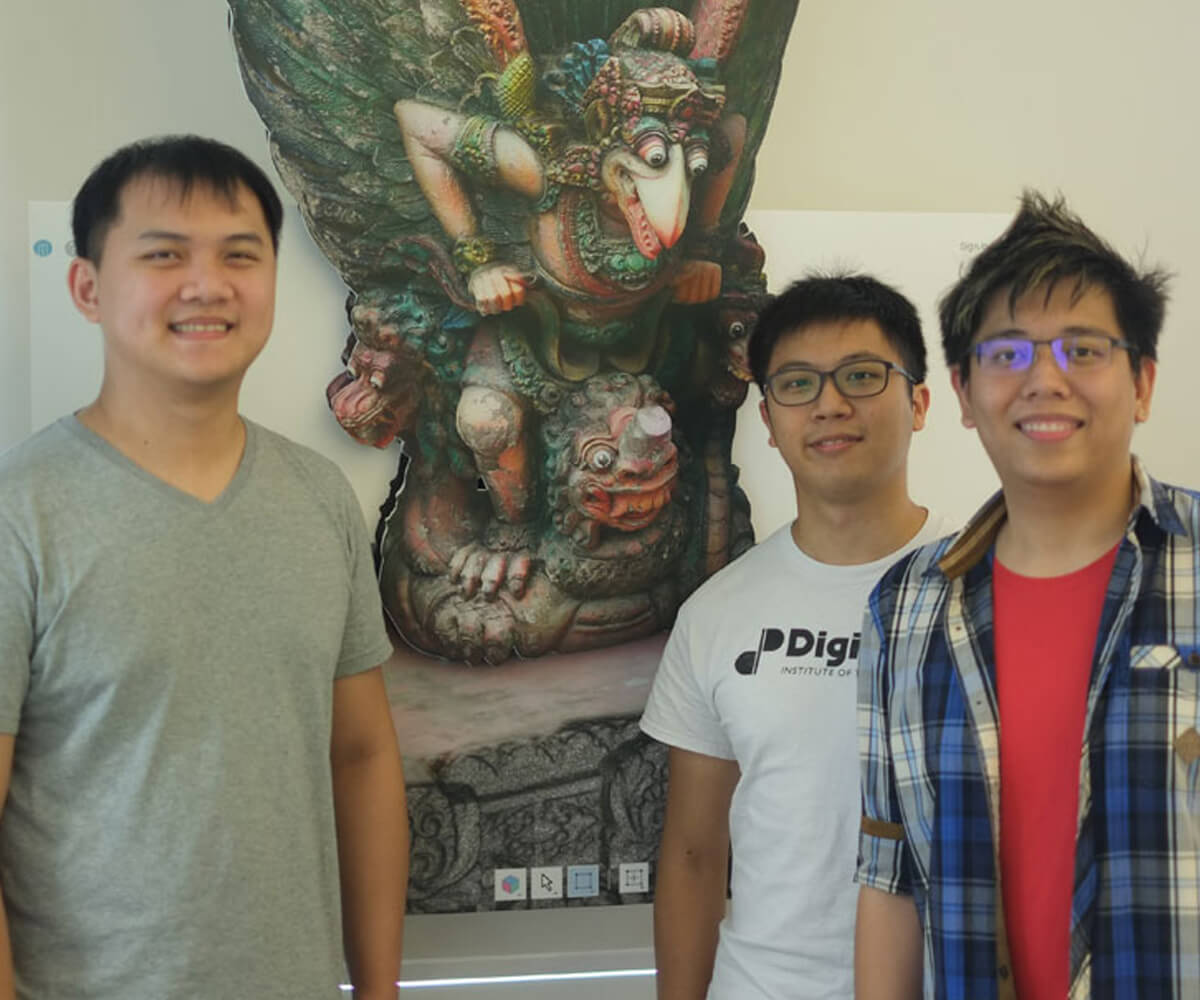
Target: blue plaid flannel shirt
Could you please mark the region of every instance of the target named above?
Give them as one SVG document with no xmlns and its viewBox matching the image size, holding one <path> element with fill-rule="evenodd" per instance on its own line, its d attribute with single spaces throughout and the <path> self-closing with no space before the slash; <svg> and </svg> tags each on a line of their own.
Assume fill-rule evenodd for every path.
<svg viewBox="0 0 1200 1000">
<path fill-rule="evenodd" d="M 1088 694 L 1081 765 L 1070 939 L 1070 1000 L 1200 998 L 1200 495 L 1151 480 L 1135 458 L 1134 473 L 1140 492 L 1108 584 Z M 861 884 L 914 897 L 923 930 L 924 997 L 978 999 L 1015 998 L 998 875 L 1000 725 L 997 712 L 990 553 L 1006 512 L 997 494 L 958 535 L 913 552 L 886 573 L 871 596 L 861 642 L 858 721 L 864 804 L 858 879 Z"/>
</svg>

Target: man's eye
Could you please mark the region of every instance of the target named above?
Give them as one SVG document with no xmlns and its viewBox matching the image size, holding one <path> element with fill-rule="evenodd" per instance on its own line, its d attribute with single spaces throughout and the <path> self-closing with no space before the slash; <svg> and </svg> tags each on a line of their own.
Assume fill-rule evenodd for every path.
<svg viewBox="0 0 1200 1000">
<path fill-rule="evenodd" d="M 1069 358 L 1083 362 L 1094 360 L 1102 356 L 1103 350 L 1099 345 L 1088 342 L 1075 341 L 1064 344 L 1064 351 Z"/>
<path fill-rule="evenodd" d="M 782 382 L 782 388 L 786 391 L 804 391 L 809 389 L 814 383 L 814 378 L 809 375 L 795 375 L 787 378 Z"/>
<path fill-rule="evenodd" d="M 880 379 L 879 373 L 875 369 L 862 368 L 860 369 L 852 369 L 844 373 L 843 378 L 846 382 L 853 384 L 869 384 Z"/>
<path fill-rule="evenodd" d="M 1014 362 L 1016 358 L 1016 350 L 1010 347 L 1004 347 L 992 346 L 985 353 L 986 360 L 991 364 L 1004 367 L 1010 367 Z"/>
<path fill-rule="evenodd" d="M 153 261 L 160 261 L 177 259 L 178 255 L 175 251 L 164 249 L 154 249 L 143 254 L 143 259 Z"/>
</svg>

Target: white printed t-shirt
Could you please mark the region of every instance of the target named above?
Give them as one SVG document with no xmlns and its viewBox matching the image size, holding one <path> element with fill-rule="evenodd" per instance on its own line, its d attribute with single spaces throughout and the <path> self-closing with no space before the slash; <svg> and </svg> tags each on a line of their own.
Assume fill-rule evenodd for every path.
<svg viewBox="0 0 1200 1000">
<path fill-rule="evenodd" d="M 818 563 L 797 548 L 787 524 L 704 583 L 682 607 L 663 655 L 640 726 L 648 735 L 673 747 L 738 762 L 741 775 L 733 794 L 729 819 L 733 861 L 730 907 L 721 925 L 709 1000 L 850 998 L 853 994 L 853 930 L 858 887 L 853 881 L 861 809 L 856 734 L 857 661 L 862 620 L 869 593 L 884 571 L 904 553 L 950 532 L 950 524 L 931 512 L 921 530 L 904 547 L 873 563 L 846 566 Z"/>
</svg>

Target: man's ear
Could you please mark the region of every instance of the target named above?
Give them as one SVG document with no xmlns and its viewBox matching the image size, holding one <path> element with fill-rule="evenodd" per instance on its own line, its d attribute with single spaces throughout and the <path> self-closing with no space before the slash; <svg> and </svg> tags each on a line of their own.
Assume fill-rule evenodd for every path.
<svg viewBox="0 0 1200 1000">
<path fill-rule="evenodd" d="M 771 447 L 778 447 L 773 434 L 773 429 L 769 413 L 766 397 L 760 400 L 759 410 L 762 420 L 768 431 L 768 442 Z"/>
<path fill-rule="evenodd" d="M 98 268 L 92 261 L 81 257 L 75 257 L 70 264 L 67 277 L 69 292 L 76 309 L 90 322 L 99 323 L 99 289 Z"/>
<path fill-rule="evenodd" d="M 1134 419 L 1135 423 L 1145 422 L 1149 418 L 1151 401 L 1156 375 L 1156 363 L 1153 359 L 1141 358 L 1139 364 L 1138 372 L 1134 375 L 1135 391 L 1135 404 Z"/>
<path fill-rule="evenodd" d="M 956 366 L 950 371 L 952 386 L 960 404 L 962 425 L 967 428 L 974 428 L 976 425 L 971 405 L 968 397 L 967 382 L 962 376 L 959 368 Z"/>
<path fill-rule="evenodd" d="M 911 401 L 913 413 L 912 431 L 920 431 L 925 425 L 931 399 L 930 389 L 923 382 L 912 386 L 911 391 Z"/>
</svg>

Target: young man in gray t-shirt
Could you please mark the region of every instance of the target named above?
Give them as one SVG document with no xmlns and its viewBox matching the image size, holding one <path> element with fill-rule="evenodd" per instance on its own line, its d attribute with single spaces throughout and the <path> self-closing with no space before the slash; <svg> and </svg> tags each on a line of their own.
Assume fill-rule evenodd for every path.
<svg viewBox="0 0 1200 1000">
<path fill-rule="evenodd" d="M 272 328 L 281 204 L 266 176 L 240 152 L 208 139 L 173 137 L 125 146 L 96 167 L 76 196 L 73 223 L 78 256 L 69 269 L 69 289 L 77 309 L 103 331 L 105 373 L 97 400 L 0 456 L 0 911 L 0 998 L 335 998 L 347 966 L 358 998 L 396 998 L 408 839 L 402 772 L 379 665 L 389 654 L 362 515 L 346 481 L 330 462 L 239 416 L 238 389 Z"/>
</svg>

